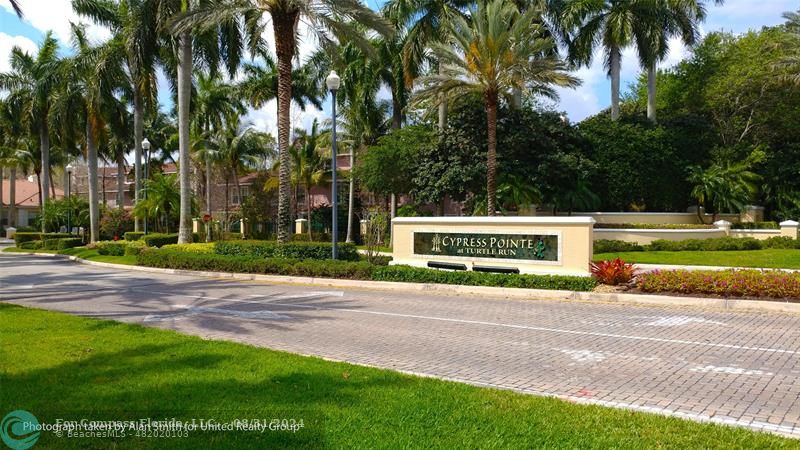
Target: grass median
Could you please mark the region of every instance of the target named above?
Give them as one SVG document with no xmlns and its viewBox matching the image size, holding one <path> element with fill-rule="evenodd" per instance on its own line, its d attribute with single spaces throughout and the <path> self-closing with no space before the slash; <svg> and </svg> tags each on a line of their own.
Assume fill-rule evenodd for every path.
<svg viewBox="0 0 800 450">
<path fill-rule="evenodd" d="M 626 262 L 646 264 L 683 265 L 718 266 L 733 267 L 766 268 L 800 269 L 800 249 L 765 249 L 763 250 L 719 251 L 656 251 L 605 253 L 595 254 L 593 258 L 595 261 L 612 260 L 619 257 Z"/>
<path fill-rule="evenodd" d="M 55 254 L 75 256 L 89 261 L 104 262 L 127 265 L 136 265 L 136 255 L 115 256 L 99 254 L 96 249 L 88 249 L 84 247 L 77 247 L 59 251 L 55 250 L 27 249 L 21 249 L 14 247 L 3 249 L 3 252 L 12 253 L 24 253 Z"/>
<path fill-rule="evenodd" d="M 7 410 L 25 409 L 47 424 L 59 419 L 127 420 L 175 418 L 179 420 L 212 419 L 221 422 L 268 417 L 304 419 L 304 428 L 296 432 L 195 432 L 184 438 L 153 438 L 135 437 L 65 439 L 44 431 L 36 448 L 276 448 L 280 447 L 371 448 L 475 448 L 479 447 L 522 448 L 546 447 L 577 448 L 792 448 L 798 441 L 745 430 L 627 411 L 573 404 L 554 399 L 483 388 L 312 358 L 222 341 L 211 341 L 163 330 L 0 304 L 0 381 L 3 403 Z"/>
</svg>

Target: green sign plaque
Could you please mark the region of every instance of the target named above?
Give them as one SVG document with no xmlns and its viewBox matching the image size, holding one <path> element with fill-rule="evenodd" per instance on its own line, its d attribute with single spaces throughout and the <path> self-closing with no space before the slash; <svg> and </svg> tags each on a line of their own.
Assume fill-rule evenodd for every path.
<svg viewBox="0 0 800 450">
<path fill-rule="evenodd" d="M 476 258 L 488 258 L 545 261 L 558 261 L 558 235 L 501 234 L 428 232 L 414 232 L 414 255 L 442 256 Z"/>
</svg>

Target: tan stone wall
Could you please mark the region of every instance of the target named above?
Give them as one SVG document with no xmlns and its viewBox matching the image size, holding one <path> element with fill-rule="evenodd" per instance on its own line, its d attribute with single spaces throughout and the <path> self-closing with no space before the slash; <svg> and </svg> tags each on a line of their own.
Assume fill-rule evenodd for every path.
<svg viewBox="0 0 800 450">
<path fill-rule="evenodd" d="M 777 237 L 782 235 L 780 229 L 776 229 L 774 230 L 731 230 L 730 235 L 732 237 L 740 237 L 738 238 L 749 237 L 754 238 L 760 240 L 764 240 L 768 239 L 772 237 Z"/>
<path fill-rule="evenodd" d="M 573 213 L 571 217 L 592 217 L 597 223 L 608 224 L 700 224 L 699 217 L 694 213 L 645 213 L 627 212 L 623 213 L 609 212 L 593 212 L 591 213 Z M 741 217 L 737 214 L 721 214 L 717 216 L 716 220 L 726 220 L 732 222 L 738 222 Z M 709 213 L 704 216 L 704 223 L 709 224 L 712 222 L 712 217 Z"/>
<path fill-rule="evenodd" d="M 465 264 L 470 271 L 474 264 L 501 267 L 518 267 L 521 273 L 560 274 L 588 276 L 593 247 L 593 219 L 585 217 L 404 217 L 393 219 L 393 264 L 403 264 L 427 268 L 428 261 L 448 262 Z M 532 261 L 511 259 L 451 256 L 415 255 L 413 251 L 413 235 L 414 231 L 421 232 L 458 233 L 539 234 L 559 234 L 560 260 L 556 262 L 546 261 Z"/>
</svg>

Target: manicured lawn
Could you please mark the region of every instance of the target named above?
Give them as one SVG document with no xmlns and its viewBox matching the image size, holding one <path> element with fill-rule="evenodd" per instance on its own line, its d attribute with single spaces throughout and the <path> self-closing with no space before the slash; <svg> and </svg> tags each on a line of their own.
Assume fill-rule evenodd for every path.
<svg viewBox="0 0 800 450">
<path fill-rule="evenodd" d="M 60 439 L 45 431 L 35 448 L 256 448 L 303 447 L 364 448 L 544 448 L 795 448 L 799 442 L 743 429 L 695 423 L 678 419 L 593 406 L 581 406 L 557 400 L 404 375 L 394 372 L 331 362 L 227 342 L 206 340 L 167 331 L 0 304 L 0 393 L 4 410 L 25 409 L 47 424 L 57 419 L 132 420 L 145 418 L 212 419 L 222 422 L 238 419 L 275 418 L 303 419 L 305 427 L 298 432 L 195 432 L 187 438 L 122 438 Z"/>
<path fill-rule="evenodd" d="M 611 253 L 597 254 L 592 258 L 596 261 L 613 259 L 618 257 L 628 262 L 647 264 L 692 265 L 724 266 L 741 267 L 800 269 L 800 250 L 794 249 L 768 249 L 764 250 L 730 251 L 687 251 L 675 252 L 663 251 L 641 252 Z"/>
<path fill-rule="evenodd" d="M 392 253 L 393 250 L 392 247 L 386 246 L 378 246 L 377 249 L 379 252 Z M 359 250 L 366 250 L 368 249 L 366 245 L 358 245 L 357 248 Z"/>
<path fill-rule="evenodd" d="M 128 265 L 136 265 L 136 257 L 132 255 L 120 256 L 101 255 L 95 250 L 88 249 L 84 247 L 78 247 L 61 251 L 49 250 L 34 250 L 18 249 L 14 247 L 11 247 L 4 250 L 4 252 L 21 253 L 32 253 L 55 254 L 60 254 L 76 256 L 87 260 Z"/>
</svg>

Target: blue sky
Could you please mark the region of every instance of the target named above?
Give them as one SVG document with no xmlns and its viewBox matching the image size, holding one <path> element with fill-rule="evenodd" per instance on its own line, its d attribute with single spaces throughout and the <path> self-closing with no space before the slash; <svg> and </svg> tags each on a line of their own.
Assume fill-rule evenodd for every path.
<svg viewBox="0 0 800 450">
<path fill-rule="evenodd" d="M 35 52 L 36 44 L 42 40 L 45 30 L 52 29 L 65 47 L 69 34 L 69 21 L 82 21 L 71 11 L 70 0 L 22 0 L 26 16 L 23 22 L 12 13 L 8 0 L 0 0 L 0 72 L 8 70 L 8 54 L 13 45 L 18 45 L 29 52 Z M 727 0 L 722 7 L 709 6 L 707 22 L 702 27 L 704 32 L 722 29 L 738 33 L 771 25 L 782 23 L 781 13 L 799 8 L 798 2 L 794 0 Z M 561 100 L 555 107 L 559 110 L 565 111 L 571 120 L 576 121 L 598 112 L 610 104 L 610 87 L 602 65 L 602 58 L 597 56 L 593 65 L 579 70 L 577 74 L 584 82 L 579 89 L 560 91 Z M 250 111 L 249 118 L 255 126 L 270 131 L 275 130 L 275 107 L 274 102 L 259 110 Z M 623 86 L 633 82 L 639 72 L 632 48 L 623 54 Z M 327 111 L 315 111 L 313 109 L 305 112 L 293 111 L 293 122 L 308 125 L 312 119 L 327 116 Z M 689 54 L 687 49 L 675 41 L 665 65 L 672 65 Z M 92 25 L 89 29 L 90 36 L 98 40 L 108 38 L 108 32 Z M 301 43 L 301 56 L 305 56 L 315 48 L 313 40 L 306 38 Z M 366 0 L 369 6 L 378 9 L 383 0 Z M 162 100 L 167 100 L 166 89 L 162 89 Z M 271 31 L 267 39 L 272 41 Z M 306 34 L 301 28 L 301 37 Z"/>
</svg>

